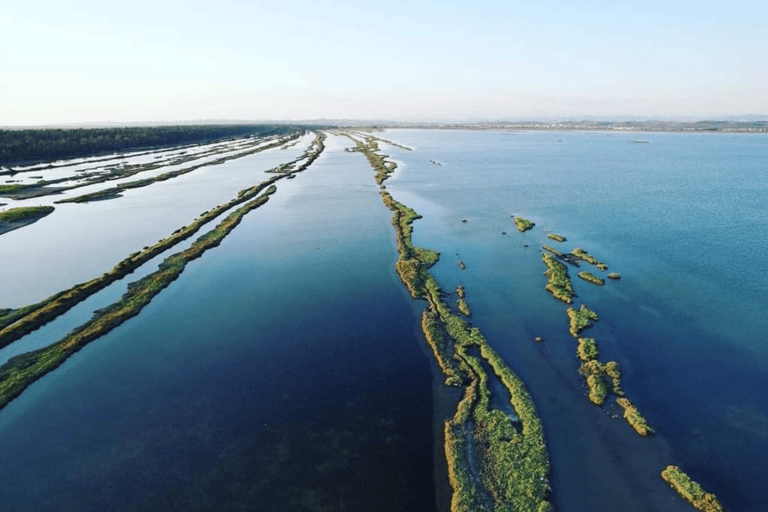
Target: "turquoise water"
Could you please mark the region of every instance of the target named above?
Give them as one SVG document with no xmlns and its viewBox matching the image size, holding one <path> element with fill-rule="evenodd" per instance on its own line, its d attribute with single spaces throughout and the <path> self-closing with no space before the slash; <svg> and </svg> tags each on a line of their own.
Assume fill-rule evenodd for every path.
<svg viewBox="0 0 768 512">
<path fill-rule="evenodd" d="M 768 374 L 766 337 L 768 297 L 762 271 L 768 261 L 768 211 L 765 201 L 768 184 L 768 139 L 762 136 L 559 132 L 520 133 L 388 130 L 382 137 L 414 147 L 412 153 L 390 146 L 384 150 L 401 163 L 398 174 L 387 185 L 395 197 L 425 215 L 414 229 L 416 243 L 443 253 L 433 272 L 446 290 L 464 283 L 476 324 L 529 385 L 544 419 L 553 460 L 553 497 L 558 510 L 671 510 L 679 500 L 657 478 L 665 464 L 678 464 L 732 510 L 764 510 L 766 506 L 768 427 Z M 584 334 L 597 338 L 603 361 L 614 359 L 622 365 L 624 389 L 659 432 L 652 440 L 638 438 L 622 421 L 610 419 L 615 409 L 600 410 L 587 403 L 577 371 L 574 342 L 567 332 L 566 306 L 545 293 L 540 247 L 547 242 L 565 251 L 581 246 L 624 277 L 601 288 L 580 280 L 571 272 L 578 297 L 574 304 L 586 303 L 602 317 L 595 327 Z M 537 222 L 533 231 L 519 234 L 509 215 L 519 215 Z M 545 237 L 549 230 L 569 238 L 561 245 Z M 530 342 L 537 335 L 546 339 L 540 346 Z M 458 258 L 467 264 L 465 272 L 457 268 Z M 629 143 L 638 138 L 649 143 Z"/>
</svg>

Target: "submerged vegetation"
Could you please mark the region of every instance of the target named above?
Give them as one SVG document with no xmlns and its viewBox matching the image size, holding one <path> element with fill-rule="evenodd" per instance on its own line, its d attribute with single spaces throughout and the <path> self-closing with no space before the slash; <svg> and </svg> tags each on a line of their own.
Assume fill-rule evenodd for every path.
<svg viewBox="0 0 768 512">
<path fill-rule="evenodd" d="M 704 512 L 722 512 L 723 508 L 714 494 L 708 493 L 697 483 L 695 482 L 677 466 L 669 465 L 661 472 L 661 477 L 665 481 L 682 497 L 694 506 L 698 510 Z"/>
</svg>

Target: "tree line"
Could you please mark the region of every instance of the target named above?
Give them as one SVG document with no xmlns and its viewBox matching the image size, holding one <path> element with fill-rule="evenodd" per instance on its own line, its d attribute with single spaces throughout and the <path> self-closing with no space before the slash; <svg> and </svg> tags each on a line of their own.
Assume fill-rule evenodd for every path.
<svg viewBox="0 0 768 512">
<path fill-rule="evenodd" d="M 165 147 L 186 144 L 211 142 L 222 139 L 252 135 L 263 136 L 286 134 L 301 128 L 284 125 L 191 125 L 189 126 L 159 126 L 104 128 L 46 129 L 0 130 L 0 165 L 16 165 L 63 159 L 106 154 L 119 151 Z"/>
</svg>

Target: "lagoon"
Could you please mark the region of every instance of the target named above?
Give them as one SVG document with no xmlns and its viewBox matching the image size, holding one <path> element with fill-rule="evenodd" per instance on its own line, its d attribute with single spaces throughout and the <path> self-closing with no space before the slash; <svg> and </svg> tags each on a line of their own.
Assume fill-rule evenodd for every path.
<svg viewBox="0 0 768 512">
<path fill-rule="evenodd" d="M 445 291 L 464 285 L 473 323 L 526 383 L 543 420 L 552 463 L 552 500 L 557 510 L 692 510 L 658 476 L 667 464 L 677 464 L 732 510 L 757 511 L 765 508 L 768 401 L 760 391 L 768 384 L 765 337 L 768 300 L 759 270 L 766 259 L 766 209 L 768 139 L 754 135 L 584 132 L 482 132 L 439 130 L 386 130 L 381 136 L 414 150 L 379 144 L 400 166 L 385 184 L 392 196 L 424 216 L 414 223 L 413 243 L 442 253 L 432 272 Z M 429 510 L 445 485 L 439 436 L 452 393 L 440 383 L 418 327 L 421 303 L 411 300 L 395 274 L 396 247 L 388 210 L 382 205 L 372 171 L 362 155 L 342 151 L 352 142 L 343 137 L 328 137 L 326 154 L 294 180 L 281 180 L 269 203 L 248 215 L 222 245 L 195 262 L 140 315 L 91 344 L 0 412 L 0 450 L 7 479 L 1 491 L 11 510 L 76 510 L 172 508 L 360 510 L 364 509 Z M 597 339 L 603 361 L 616 360 L 622 368 L 622 386 L 658 433 L 642 439 L 621 419 L 617 405 L 598 408 L 588 402 L 563 304 L 545 292 L 541 248 L 552 231 L 568 238 L 557 250 L 582 247 L 623 277 L 600 288 L 572 276 L 576 306 L 585 303 L 601 317 L 585 334 Z M 186 213 L 162 221 L 162 237 L 243 187 L 264 179 L 242 166 L 273 153 L 276 164 L 289 160 L 288 150 L 256 155 L 135 191 L 113 201 L 63 207 L 125 207 L 126 234 L 147 229 L 127 215 L 139 204 L 163 204 Z M 71 258 L 69 267 L 87 278 L 104 271 L 102 263 Z M 531 219 L 537 226 L 523 234 L 515 230 L 513 215 Z M 231 185 L 224 186 L 217 168 L 240 169 Z M 61 318 L 63 331 L 87 313 L 88 307 Z M 27 249 L 7 254 L 38 258 L 32 236 Z M 194 181 L 189 197 L 171 184 Z M 109 266 L 131 251 L 119 246 Z M 105 290 L 105 303 L 120 292 Z M 206 187 L 222 196 L 207 198 Z M 67 227 L 83 220 L 74 215 Z"/>
</svg>

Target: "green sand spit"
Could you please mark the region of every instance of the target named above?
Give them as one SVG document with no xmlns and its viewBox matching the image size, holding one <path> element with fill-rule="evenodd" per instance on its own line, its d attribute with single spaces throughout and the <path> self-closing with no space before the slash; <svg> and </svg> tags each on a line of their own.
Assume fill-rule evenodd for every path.
<svg viewBox="0 0 768 512">
<path fill-rule="evenodd" d="M 551 511 L 551 506 L 545 497 L 551 492 L 548 479 L 549 459 L 544 439 L 543 428 L 532 400 L 523 383 L 490 346 L 478 329 L 469 327 L 465 319 L 453 313 L 442 299 L 443 293 L 428 270 L 437 261 L 438 253 L 414 246 L 412 242 L 412 222 L 419 217 L 416 212 L 396 201 L 385 191 L 381 191 L 382 200 L 393 213 L 392 222 L 396 229 L 399 257 L 396 268 L 401 279 L 414 297 L 426 299 L 429 307 L 422 313 L 422 325 L 426 339 L 449 385 L 465 385 L 464 395 L 453 418 L 445 423 L 445 448 L 450 483 L 453 490 L 451 511 L 519 511 L 542 512 Z M 495 376 L 509 391 L 511 404 L 520 420 L 513 419 L 505 413 L 490 407 L 489 376 L 481 362 L 481 357 L 492 370 Z M 480 358 L 468 353 L 470 349 L 479 352 Z"/>
<path fill-rule="evenodd" d="M 662 479 L 668 483 L 678 494 L 689 502 L 698 510 L 705 512 L 721 512 L 724 510 L 714 494 L 705 492 L 701 486 L 692 480 L 682 471 L 677 466 L 669 465 L 661 473 Z"/>
</svg>

